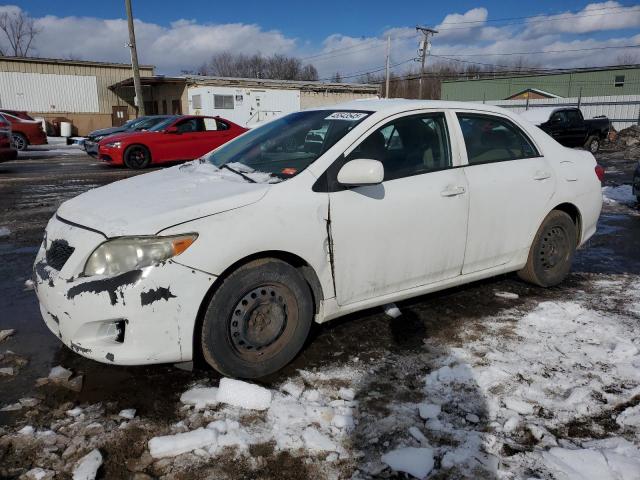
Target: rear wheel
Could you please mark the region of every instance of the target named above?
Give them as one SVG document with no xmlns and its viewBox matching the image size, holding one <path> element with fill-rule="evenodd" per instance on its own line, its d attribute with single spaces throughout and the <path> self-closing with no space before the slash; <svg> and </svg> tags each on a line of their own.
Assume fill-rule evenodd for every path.
<svg viewBox="0 0 640 480">
<path fill-rule="evenodd" d="M 145 146 L 141 145 L 132 145 L 126 149 L 123 158 L 125 166 L 131 169 L 143 169 L 147 167 L 151 162 L 151 156 L 149 150 Z"/>
<path fill-rule="evenodd" d="M 19 151 L 23 151 L 27 149 L 29 143 L 27 139 L 23 134 L 19 133 L 12 133 L 12 143 L 15 149 Z"/>
<path fill-rule="evenodd" d="M 312 322 L 313 306 L 310 288 L 299 271 L 288 263 L 275 259 L 265 259 L 252 262 L 240 268 L 227 277 L 212 296 L 203 321 L 201 341 L 205 360 L 214 368 L 224 375 L 243 378 L 259 378 L 279 370 L 291 361 L 304 345 Z"/>
<path fill-rule="evenodd" d="M 591 152 L 593 154 L 597 153 L 599 151 L 600 145 L 600 139 L 596 136 L 590 136 L 585 144 L 585 148 Z"/>
<path fill-rule="evenodd" d="M 542 287 L 554 286 L 562 282 L 566 277 L 570 270 L 577 243 L 577 229 L 571 217 L 563 211 L 553 210 L 545 219 L 537 232 L 530 250 L 527 265 L 517 273 L 524 280 Z"/>
</svg>

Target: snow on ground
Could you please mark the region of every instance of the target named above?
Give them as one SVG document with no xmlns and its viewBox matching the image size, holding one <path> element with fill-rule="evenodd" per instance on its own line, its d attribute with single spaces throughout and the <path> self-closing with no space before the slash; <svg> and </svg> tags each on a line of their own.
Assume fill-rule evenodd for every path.
<svg viewBox="0 0 640 480">
<path fill-rule="evenodd" d="M 620 204 L 630 206 L 636 205 L 637 201 L 636 197 L 633 194 L 631 185 L 622 185 L 618 186 L 606 186 L 602 188 L 603 196 L 603 201 L 607 204 L 611 205 Z"/>
<path fill-rule="evenodd" d="M 103 405 L 69 405 L 47 426 L 17 425 L 14 431 L 0 438 L 16 446 L 31 442 L 47 453 L 28 468 L 73 472 L 93 450 L 98 451 L 136 431 L 142 438 L 145 454 L 126 465 L 132 470 L 172 479 L 187 472 L 204 477 L 227 478 L 230 471 L 250 478 L 275 459 L 291 458 L 288 468 L 303 468 L 306 476 L 316 478 L 376 478 L 405 473 L 417 478 L 461 478 L 623 480 L 640 478 L 640 338 L 639 278 L 627 276 L 591 277 L 596 296 L 577 290 L 552 301 L 538 302 L 533 298 L 498 295 L 503 308 L 497 314 L 469 320 L 456 339 L 425 335 L 422 346 L 400 350 L 385 350 L 375 357 L 327 363 L 325 367 L 298 371 L 268 388 L 249 382 L 227 379 L 196 383 L 183 392 L 176 406 L 178 420 L 168 424 L 125 410 L 107 414 Z M 55 366 L 50 378 L 69 380 L 72 371 Z M 406 321 L 402 315 L 391 322 Z M 91 464 L 98 464 L 95 453 Z"/>
<path fill-rule="evenodd" d="M 10 235 L 11 234 L 11 230 L 8 227 L 4 226 L 0 226 L 0 237 L 5 237 Z"/>
</svg>

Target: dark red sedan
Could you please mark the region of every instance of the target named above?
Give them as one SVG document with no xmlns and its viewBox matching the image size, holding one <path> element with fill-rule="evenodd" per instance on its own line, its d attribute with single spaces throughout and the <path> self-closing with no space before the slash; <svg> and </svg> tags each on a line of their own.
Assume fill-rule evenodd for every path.
<svg viewBox="0 0 640 480">
<path fill-rule="evenodd" d="M 150 165 L 168 162 L 192 160 L 198 158 L 243 133 L 246 129 L 228 120 L 218 117 L 190 116 L 172 116 L 154 127 L 147 131 L 117 134 L 109 136 L 99 142 L 99 159 L 114 165 L 123 165 L 129 168 L 138 169 L 146 168 Z"/>
<path fill-rule="evenodd" d="M 27 120 L 5 112 L 0 111 L 0 117 L 11 124 L 12 136 L 12 142 L 15 148 L 20 151 L 26 150 L 29 145 L 40 145 L 47 144 L 47 136 L 43 129 L 41 122 L 34 120 Z"/>
</svg>

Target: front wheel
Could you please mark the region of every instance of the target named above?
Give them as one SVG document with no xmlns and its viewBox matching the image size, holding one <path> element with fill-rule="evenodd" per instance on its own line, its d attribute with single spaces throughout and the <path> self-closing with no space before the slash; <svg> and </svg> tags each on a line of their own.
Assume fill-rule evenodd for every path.
<svg viewBox="0 0 640 480">
<path fill-rule="evenodd" d="M 240 268 L 227 277 L 212 296 L 204 317 L 201 340 L 202 350 L 207 363 L 224 375 L 249 379 L 263 377 L 280 369 L 289 363 L 302 348 L 309 332 L 313 316 L 313 303 L 310 288 L 298 270 L 289 264 L 277 259 L 264 259 L 252 262 Z"/>
<path fill-rule="evenodd" d="M 147 167 L 151 162 L 151 156 L 149 150 L 145 146 L 141 145 L 131 145 L 124 153 L 123 159 L 125 167 L 132 169 L 143 169 Z"/>
<path fill-rule="evenodd" d="M 572 219 L 567 213 L 554 209 L 544 220 L 535 237 L 529 253 L 527 263 L 523 269 L 517 272 L 521 279 L 542 287 L 549 287 L 557 285 L 565 279 L 570 270 L 577 243 L 577 229 Z"/>
<path fill-rule="evenodd" d="M 12 143 L 15 149 L 19 151 L 23 151 L 27 149 L 29 143 L 27 139 L 23 134 L 19 133 L 13 133 L 12 136 Z"/>
</svg>

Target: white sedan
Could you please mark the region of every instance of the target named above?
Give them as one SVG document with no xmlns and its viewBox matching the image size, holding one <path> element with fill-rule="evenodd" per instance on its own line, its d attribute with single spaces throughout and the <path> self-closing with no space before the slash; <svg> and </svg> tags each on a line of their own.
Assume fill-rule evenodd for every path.
<svg viewBox="0 0 640 480">
<path fill-rule="evenodd" d="M 566 148 L 516 114 L 488 105 L 430 101 L 368 100 L 290 114 L 248 132 L 197 161 L 121 181 L 85 193 L 63 204 L 49 223 L 34 266 L 38 298 L 46 325 L 69 347 L 80 354 L 99 361 L 125 365 L 189 361 L 201 352 L 208 363 L 225 375 L 249 378 L 261 377 L 282 368 L 301 350 L 313 321 L 321 323 L 349 313 L 513 271 L 529 282 L 542 286 L 558 285 L 568 274 L 575 250 L 594 234 L 601 207 L 601 170 L 590 153 Z"/>
</svg>

